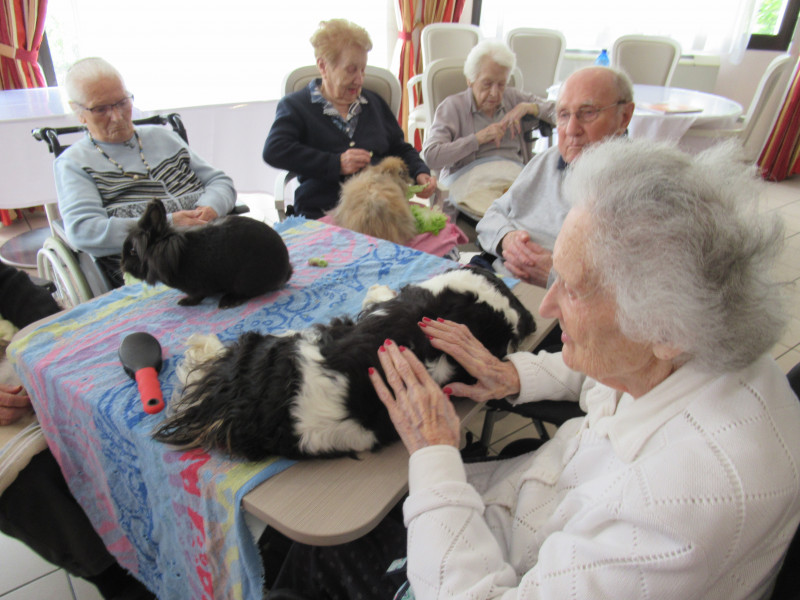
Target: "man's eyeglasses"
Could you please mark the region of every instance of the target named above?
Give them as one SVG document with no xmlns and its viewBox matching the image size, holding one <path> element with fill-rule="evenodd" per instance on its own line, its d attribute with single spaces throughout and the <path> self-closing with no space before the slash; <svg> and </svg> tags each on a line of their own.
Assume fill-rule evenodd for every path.
<svg viewBox="0 0 800 600">
<path fill-rule="evenodd" d="M 80 105 L 82 109 L 90 112 L 94 115 L 100 117 L 107 116 L 114 110 L 124 111 L 131 107 L 134 96 L 130 95 L 113 104 L 108 104 L 91 107 L 87 107 Z"/>
<path fill-rule="evenodd" d="M 601 112 L 620 105 L 629 103 L 624 100 L 620 100 L 612 104 L 603 107 L 587 106 L 583 106 L 573 113 L 566 110 L 561 110 L 557 112 L 556 119 L 558 126 L 563 126 L 567 124 L 572 116 L 574 115 L 578 122 L 584 124 L 595 121 L 599 116 Z"/>
</svg>

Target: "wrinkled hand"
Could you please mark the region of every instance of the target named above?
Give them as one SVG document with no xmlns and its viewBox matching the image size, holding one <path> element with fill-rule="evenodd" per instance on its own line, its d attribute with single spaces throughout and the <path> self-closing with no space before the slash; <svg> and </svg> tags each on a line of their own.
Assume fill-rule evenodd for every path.
<svg viewBox="0 0 800 600">
<path fill-rule="evenodd" d="M 437 188 L 437 179 L 425 173 L 422 173 L 416 176 L 416 183 L 419 185 L 425 185 L 425 189 L 415 195 L 421 198 L 426 199 L 433 195 Z"/>
<path fill-rule="evenodd" d="M 218 218 L 219 215 L 217 213 L 214 209 L 208 206 L 198 206 L 197 208 L 200 212 L 199 218 L 204 221 L 209 222 L 213 221 Z"/>
<path fill-rule="evenodd" d="M 490 125 L 479 131 L 475 135 L 480 145 L 493 142 L 497 148 L 500 144 L 506 132 L 508 124 L 505 118 L 501 121 Z"/>
<path fill-rule="evenodd" d="M 549 274 L 552 267 L 552 252 L 531 241 L 528 232 L 517 230 L 505 235 L 501 243 L 502 257 L 506 267 L 512 275 L 528 283 L 542 287 L 546 287 Z"/>
<path fill-rule="evenodd" d="M 351 148 L 340 155 L 341 173 L 344 175 L 349 175 L 357 172 L 370 164 L 371 160 L 371 155 L 369 151 L 359 148 Z"/>
<path fill-rule="evenodd" d="M 9 425 L 17 421 L 21 418 L 33 412 L 33 410 L 29 396 L 23 390 L 22 386 L 12 386 L 0 384 L 0 426 Z"/>
<path fill-rule="evenodd" d="M 178 211 L 172 213 L 172 224 L 177 227 L 188 227 L 208 224 L 209 220 L 203 218 L 204 213 L 202 208 L 209 208 L 207 207 Z M 209 209 L 210 210 L 216 214 L 213 210 Z"/>
<path fill-rule="evenodd" d="M 522 118 L 529 114 L 536 116 L 538 116 L 538 106 L 534 103 L 521 102 L 508 112 L 500 122 L 505 127 L 511 130 L 511 135 L 512 139 L 523 131 L 521 123 Z"/>
<path fill-rule="evenodd" d="M 443 319 L 433 320 L 425 316 L 419 325 L 430 340 L 431 345 L 449 355 L 478 381 L 472 385 L 454 382 L 446 385 L 444 389 L 449 389 L 454 396 L 469 398 L 478 402 L 485 402 L 492 399 L 499 399 L 517 395 L 520 391 L 519 375 L 512 362 L 499 360 L 474 336 L 467 326 Z"/>
<path fill-rule="evenodd" d="M 370 368 L 369 376 L 377 394 L 388 410 L 391 419 L 403 443 L 412 455 L 416 450 L 433 445 L 447 445 L 458 447 L 460 440 L 460 423 L 453 407 L 447 396 L 431 377 L 423 365 L 411 351 L 391 341 L 387 340 L 377 353 L 391 391 L 387 387 L 377 370 Z"/>
</svg>

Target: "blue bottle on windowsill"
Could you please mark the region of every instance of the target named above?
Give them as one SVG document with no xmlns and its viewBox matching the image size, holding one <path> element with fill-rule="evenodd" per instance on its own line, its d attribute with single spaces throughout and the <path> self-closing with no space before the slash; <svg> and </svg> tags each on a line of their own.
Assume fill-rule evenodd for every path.
<svg viewBox="0 0 800 600">
<path fill-rule="evenodd" d="M 601 53 L 596 57 L 595 61 L 595 65 L 604 66 L 609 66 L 610 62 L 608 54 L 606 49 L 602 49 Z"/>
</svg>

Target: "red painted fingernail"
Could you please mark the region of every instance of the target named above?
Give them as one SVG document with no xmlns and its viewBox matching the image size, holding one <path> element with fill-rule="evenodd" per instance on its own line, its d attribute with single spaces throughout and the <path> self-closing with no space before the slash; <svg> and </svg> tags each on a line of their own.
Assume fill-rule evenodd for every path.
<svg viewBox="0 0 800 600">
<path fill-rule="evenodd" d="M 406 347 L 405 347 L 401 345 L 400 347 L 399 345 L 399 350 L 400 352 L 404 352 L 406 349 Z"/>
<path fill-rule="evenodd" d="M 437 321 L 443 323 L 444 321 L 444 319 L 442 318 L 437 318 Z"/>
<path fill-rule="evenodd" d="M 425 336 L 430 340 L 433 340 L 434 339 L 433 336 L 427 335 L 429 336 Z"/>
<path fill-rule="evenodd" d="M 448 396 L 452 394 L 452 389 L 449 387 L 445 387 L 444 389 L 443 387 L 443 392 Z"/>
<path fill-rule="evenodd" d="M 390 339 L 386 339 L 384 343 L 384 345 L 388 346 L 392 345 L 392 341 Z"/>
<path fill-rule="evenodd" d="M 423 322 L 418 322 L 419 326 L 423 328 L 427 327 L 427 324 Z"/>
<path fill-rule="evenodd" d="M 373 367 L 369 367 L 368 372 L 371 376 L 372 375 L 375 373 L 375 369 Z"/>
<path fill-rule="evenodd" d="M 423 317 L 422 320 L 422 321 L 426 322 L 430 322 L 431 320 L 431 319 L 427 317 Z"/>
<path fill-rule="evenodd" d="M 382 345 L 379 349 L 379 352 L 386 352 L 386 348 L 383 346 Z"/>
</svg>

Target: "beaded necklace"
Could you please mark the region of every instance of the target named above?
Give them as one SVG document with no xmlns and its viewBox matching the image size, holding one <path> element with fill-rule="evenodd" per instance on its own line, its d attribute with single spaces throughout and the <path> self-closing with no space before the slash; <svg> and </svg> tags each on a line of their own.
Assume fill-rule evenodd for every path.
<svg viewBox="0 0 800 600">
<path fill-rule="evenodd" d="M 104 156 L 109 162 L 118 168 L 124 176 L 131 176 L 134 181 L 137 181 L 143 177 L 142 175 L 134 173 L 129 173 L 125 171 L 122 165 L 108 155 L 97 143 L 90 134 L 88 134 L 90 140 L 98 152 Z M 151 168 L 144 156 L 142 143 L 137 131 L 134 131 L 134 135 L 136 139 L 139 149 L 139 155 L 143 164 L 146 169 L 146 178 L 151 180 Z"/>
</svg>

